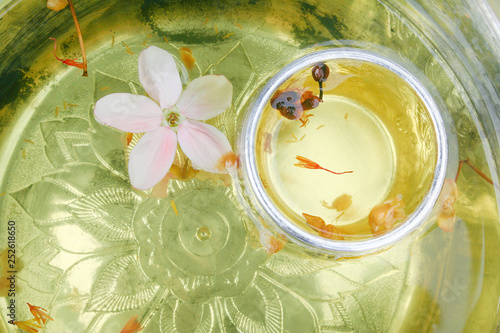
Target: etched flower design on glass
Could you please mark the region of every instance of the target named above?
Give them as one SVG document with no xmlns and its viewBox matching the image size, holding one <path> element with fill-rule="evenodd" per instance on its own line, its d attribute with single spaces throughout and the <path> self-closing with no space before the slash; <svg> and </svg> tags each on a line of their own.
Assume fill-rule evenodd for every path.
<svg viewBox="0 0 500 333">
<path fill-rule="evenodd" d="M 33 222 L 33 239 L 21 250 L 25 266 L 19 275 L 29 289 L 49 299 L 43 305 L 54 319 L 46 324 L 45 332 L 119 332 L 135 315 L 146 332 L 214 332 L 229 331 L 280 332 L 287 331 L 384 330 L 392 314 L 371 316 L 370 308 L 391 306 L 394 298 L 382 296 L 378 304 L 360 303 L 356 300 L 373 291 L 383 288 L 385 296 L 399 293 L 401 285 L 392 281 L 402 281 L 405 253 L 367 261 L 362 265 L 344 265 L 306 255 L 289 244 L 277 254 L 269 255 L 259 245 L 259 232 L 248 220 L 236 199 L 233 187 L 220 182 L 191 178 L 183 180 L 170 180 L 165 198 L 156 198 L 132 186 L 127 175 L 125 134 L 96 122 L 92 107 L 87 117 L 75 116 L 41 122 L 39 128 L 45 142 L 44 151 L 45 161 L 51 169 L 38 180 L 10 194 Z M 181 148 L 188 154 L 182 145 L 181 128 L 199 120 L 182 120 L 181 113 L 175 107 L 166 113 L 151 99 L 136 94 L 141 92 L 140 85 L 97 70 L 93 74 L 95 80 L 94 99 L 102 101 L 106 94 L 128 92 L 124 99 L 138 100 L 161 109 L 161 122 L 170 120 L 174 124 L 179 113 L 177 132 L 168 125 L 160 125 L 143 137 L 157 130 L 178 135 Z M 238 94 L 234 100 L 241 101 L 248 92 L 245 87 L 254 85 L 254 68 L 242 44 L 238 43 L 228 53 L 221 54 L 217 63 L 222 67 L 226 61 L 239 64 L 231 80 Z M 235 136 L 237 114 L 225 112 L 209 122 L 230 138 Z M 183 94 L 189 91 L 203 77 L 192 79 Z M 170 105 L 185 110 L 181 97 Z M 190 156 L 196 166 L 205 167 L 204 162 Z M 150 97 L 161 102 L 162 98 L 149 92 Z"/>
</svg>

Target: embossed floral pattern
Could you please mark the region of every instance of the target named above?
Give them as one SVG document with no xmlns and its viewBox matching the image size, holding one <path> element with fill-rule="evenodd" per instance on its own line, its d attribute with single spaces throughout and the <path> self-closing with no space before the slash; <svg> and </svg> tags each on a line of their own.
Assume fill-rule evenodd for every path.
<svg viewBox="0 0 500 333">
<path fill-rule="evenodd" d="M 246 219 L 234 197 L 233 189 L 219 183 L 190 179 L 169 182 L 168 197 L 162 199 L 154 198 L 132 187 L 127 176 L 122 134 L 97 123 L 91 111 L 88 117 L 69 117 L 41 122 L 40 129 L 45 142 L 44 153 L 53 170 L 35 182 L 10 194 L 33 221 L 36 231 L 41 231 L 23 250 L 24 269 L 21 277 L 36 292 L 51 297 L 46 307 L 55 321 L 46 323 L 45 332 L 118 332 L 130 318 L 137 318 L 145 332 L 284 332 L 343 331 L 384 330 L 391 314 L 370 317 L 370 311 L 356 301 L 371 290 L 379 290 L 381 285 L 386 295 L 397 293 L 401 285 L 393 282 L 403 276 L 398 267 L 381 258 L 361 265 L 339 265 L 334 261 L 311 257 L 289 245 L 275 255 L 269 255 L 258 245 L 259 233 Z M 95 98 L 100 99 L 104 93 L 126 91 L 136 94 L 140 86 L 96 70 Z M 238 71 L 248 76 L 252 68 L 242 44 L 238 43 L 220 62 L 231 61 L 239 64 Z M 228 136 L 234 136 L 234 116 L 226 112 L 212 122 Z M 376 306 L 389 308 L 392 297 L 384 297 Z M 239 79 L 240 98 L 246 89 Z"/>
<path fill-rule="evenodd" d="M 247 227 L 230 189 L 194 180 L 188 183 L 171 181 L 168 198 L 160 200 L 152 198 L 146 200 L 138 208 L 134 217 L 134 232 L 140 244 L 139 258 L 145 274 L 160 285 L 168 285 L 173 293 L 182 300 L 190 302 L 202 302 L 217 296 L 234 296 L 240 294 L 249 286 L 258 267 L 267 259 L 267 255 L 253 246 L 247 236 Z M 170 203 L 175 201 L 178 216 Z"/>
</svg>

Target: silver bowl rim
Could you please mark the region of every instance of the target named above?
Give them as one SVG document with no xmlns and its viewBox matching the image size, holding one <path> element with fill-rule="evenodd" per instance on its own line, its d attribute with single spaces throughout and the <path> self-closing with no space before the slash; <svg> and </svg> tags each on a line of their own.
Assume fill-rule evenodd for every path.
<svg viewBox="0 0 500 333">
<path fill-rule="evenodd" d="M 311 249 L 329 253 L 341 253 L 352 255 L 369 253 L 384 249 L 397 243 L 416 230 L 427 218 L 431 213 L 438 198 L 446 176 L 448 149 L 447 139 L 445 126 L 437 105 L 432 96 L 423 84 L 408 70 L 397 62 L 369 51 L 350 48 L 334 48 L 314 52 L 306 55 L 287 65 L 269 80 L 250 107 L 248 115 L 243 124 L 239 142 L 244 180 L 250 186 L 245 186 L 251 197 L 256 198 L 260 206 L 256 209 L 270 218 L 273 224 L 298 243 Z M 413 89 L 423 102 L 428 111 L 432 121 L 437 141 L 437 159 L 433 181 L 427 195 L 405 222 L 396 228 L 380 236 L 357 241 L 346 241 L 332 240 L 311 234 L 295 225 L 284 216 L 272 202 L 261 182 L 257 169 L 255 144 L 257 127 L 266 105 L 276 90 L 296 72 L 318 63 L 339 59 L 367 61 L 383 67 L 393 72 L 405 81 Z"/>
</svg>

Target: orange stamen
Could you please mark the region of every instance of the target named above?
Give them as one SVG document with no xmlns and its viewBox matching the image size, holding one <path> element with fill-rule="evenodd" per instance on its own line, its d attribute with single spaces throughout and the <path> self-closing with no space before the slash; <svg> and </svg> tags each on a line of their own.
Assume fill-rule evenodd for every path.
<svg viewBox="0 0 500 333">
<path fill-rule="evenodd" d="M 469 161 L 471 160 L 467 159 L 463 162 L 465 163 L 471 167 L 478 175 L 492 185 L 494 185 L 492 180 L 471 162 Z"/>
<path fill-rule="evenodd" d="M 87 71 L 87 62 L 85 49 L 82 35 L 78 20 L 76 14 L 76 12 L 73 5 L 72 0 L 68 0 L 68 4 L 69 4 L 72 15 L 77 33 L 81 50 L 82 58 L 82 60 L 81 67 L 76 66 L 76 67 L 81 68 L 83 69 L 83 73 L 82 76 L 88 76 Z M 68 65 L 75 66 L 76 62 L 72 64 L 67 63 Z"/>
<path fill-rule="evenodd" d="M 30 309 L 30 311 L 35 318 L 34 318 L 37 322 L 41 326 L 45 324 L 48 320 L 54 320 L 45 312 L 48 311 L 38 306 L 32 306 L 31 304 L 27 303 Z"/>
<path fill-rule="evenodd" d="M 493 183 L 492 179 L 490 178 L 472 163 L 469 159 L 465 159 L 465 160 L 460 161 L 455 179 L 455 182 L 457 182 L 459 176 L 464 163 L 468 165 L 470 167 L 482 178 L 490 184 L 497 188 L 498 189 L 500 189 L 498 185 Z"/>
<path fill-rule="evenodd" d="M 175 216 L 179 216 L 179 214 L 176 206 L 174 200 L 170 200 L 170 202 L 175 214 L 177 215 Z"/>
<path fill-rule="evenodd" d="M 36 318 L 25 321 L 14 321 L 13 324 L 17 326 L 19 328 L 29 333 L 36 333 L 40 332 L 37 330 L 43 328 L 36 323 Z"/>
<path fill-rule="evenodd" d="M 321 166 L 317 163 L 309 159 L 302 156 L 296 156 L 296 159 L 300 162 L 293 165 L 295 165 L 295 166 L 308 169 L 318 169 L 323 170 L 329 172 L 333 174 L 340 175 L 348 173 L 353 173 L 353 171 L 335 172 L 331 170 L 325 168 Z"/>
<path fill-rule="evenodd" d="M 126 145 L 129 146 L 132 141 L 134 133 L 132 133 L 128 132 L 126 135 Z"/>
<path fill-rule="evenodd" d="M 120 332 L 121 333 L 136 333 L 142 330 L 141 324 L 137 321 L 138 316 L 133 316 L 135 317 L 131 317 L 124 327 L 122 329 Z"/>
<path fill-rule="evenodd" d="M 67 65 L 75 67 L 82 69 L 84 68 L 84 64 L 81 62 L 76 61 L 73 59 L 63 59 L 59 58 L 56 54 L 57 45 L 57 41 L 56 39 L 51 37 L 52 38 L 48 38 L 55 41 L 54 46 L 53 52 L 56 59 L 61 62 Z"/>
<path fill-rule="evenodd" d="M 128 53 L 132 55 L 134 55 L 134 54 L 130 48 L 126 43 L 122 42 L 122 44 L 125 48 L 125 51 Z"/>
<path fill-rule="evenodd" d="M 307 118 L 314 116 L 313 114 L 307 114 L 302 115 L 302 117 L 298 119 L 302 124 L 300 127 L 304 127 L 309 123 L 309 119 Z"/>
</svg>

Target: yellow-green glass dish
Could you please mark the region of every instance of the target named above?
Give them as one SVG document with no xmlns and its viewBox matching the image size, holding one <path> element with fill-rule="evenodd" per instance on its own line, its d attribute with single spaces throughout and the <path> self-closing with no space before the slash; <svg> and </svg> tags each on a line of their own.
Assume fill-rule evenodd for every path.
<svg viewBox="0 0 500 333">
<path fill-rule="evenodd" d="M 53 320 L 41 324 L 44 332 L 120 332 L 134 317 L 147 332 L 336 332 L 445 331 L 490 332 L 498 326 L 499 274 L 498 248 L 500 241 L 497 189 L 470 167 L 471 163 L 498 187 L 499 163 L 498 128 L 498 49 L 495 45 L 495 25 L 485 22 L 492 17 L 487 0 L 470 7 L 467 2 L 381 0 L 343 1 L 272 1 L 266 0 L 158 1 L 73 0 L 87 50 L 89 77 L 81 77 L 81 70 L 64 65 L 53 57 L 53 37 L 59 41 L 58 57 L 71 59 L 80 57 L 80 47 L 69 7 L 56 13 L 46 8 L 44 1 L 5 0 L 0 3 L 0 187 L 1 300 L 0 332 L 17 332 L 7 307 L 15 300 L 15 321 L 35 320 L 26 303 L 44 308 Z M 383 252 L 346 260 L 334 260 L 289 243 L 279 252 L 270 256 L 259 246 L 259 235 L 241 207 L 228 176 L 186 170 L 156 192 L 134 190 L 129 183 L 126 165 L 129 151 L 126 134 L 98 124 L 92 114 L 94 102 L 113 91 L 145 94 L 138 81 L 137 62 L 139 53 L 150 44 L 165 49 L 180 59 L 180 47 L 190 48 L 197 65 L 182 74 L 184 82 L 208 74 L 224 74 L 235 88 L 231 109 L 209 122 L 226 134 L 234 148 L 242 116 L 262 87 L 284 66 L 319 49 L 349 47 L 376 53 L 386 47 L 424 74 L 443 103 L 442 116 L 452 133 L 446 177 L 454 180 L 461 165 L 456 184 L 460 193 L 454 207 L 457 216 L 452 230 L 445 231 L 438 226 L 432 213 L 416 233 Z M 15 265 L 9 266 L 9 244 L 15 243 Z M 15 239 L 8 233 L 11 224 L 15 225 Z M 15 283 L 3 278 L 15 274 Z M 177 163 L 185 162 L 179 151 Z"/>
</svg>

